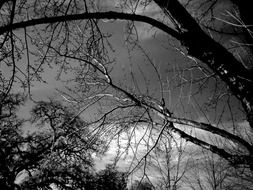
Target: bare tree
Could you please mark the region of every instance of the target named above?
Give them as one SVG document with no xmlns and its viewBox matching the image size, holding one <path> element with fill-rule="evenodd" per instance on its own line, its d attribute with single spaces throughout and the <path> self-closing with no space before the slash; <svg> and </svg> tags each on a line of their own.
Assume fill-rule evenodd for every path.
<svg viewBox="0 0 253 190">
<path fill-rule="evenodd" d="M 245 8 L 249 3 L 236 1 L 229 2 L 238 7 L 239 12 L 232 12 L 228 9 L 223 9 L 223 2 L 217 1 L 202 2 L 198 1 L 158 0 L 150 1 L 130 0 L 110 1 L 113 6 L 104 6 L 102 1 L 80 1 L 74 0 L 66 1 L 45 1 L 41 0 L 27 1 L 6 0 L 0 3 L 1 19 L 0 33 L 1 37 L 1 64 L 8 69 L 8 74 L 1 73 L 2 86 L 1 91 L 1 103 L 6 100 L 11 90 L 19 83 L 26 90 L 29 97 L 33 100 L 32 87 L 35 82 L 46 82 L 44 74 L 50 69 L 58 70 L 56 78 L 67 81 L 67 91 L 59 90 L 64 100 L 75 105 L 79 112 L 85 116 L 89 114 L 89 123 L 93 128 L 92 137 L 106 139 L 105 149 L 114 137 L 130 129 L 136 129 L 143 127 L 152 131 L 157 131 L 157 139 L 153 142 L 158 142 L 162 134 L 169 132 L 179 135 L 183 139 L 210 151 L 235 166 L 253 170 L 252 157 L 253 153 L 252 142 L 247 138 L 235 132 L 243 117 L 248 123 L 250 128 L 245 128 L 250 137 L 253 124 L 253 81 L 250 63 L 244 64 L 246 59 L 242 54 L 235 56 L 221 38 L 227 38 L 229 34 L 242 41 L 235 41 L 242 49 L 245 44 L 251 47 L 251 20 L 247 20 L 249 14 Z M 117 62 L 111 57 L 114 51 L 111 35 L 103 31 L 105 25 L 120 20 L 127 20 L 126 39 L 129 55 L 138 52 L 145 56 L 145 62 L 152 71 L 152 76 L 156 77 L 156 88 L 152 89 L 149 84 L 154 78 L 146 79 L 151 76 L 144 73 L 144 69 L 132 66 L 128 75 L 121 81 L 117 81 L 114 73 Z M 187 64 L 179 63 L 164 74 L 169 77 L 164 77 L 160 65 L 150 57 L 150 53 L 143 48 L 139 39 L 138 28 L 138 23 L 146 23 L 168 37 L 167 48 L 172 46 L 179 50 Z M 225 145 L 218 145 L 207 140 L 196 132 L 203 132 L 225 139 Z M 149 6 L 156 7 L 161 16 L 155 19 L 145 13 Z M 205 120 L 200 122 L 191 112 L 191 108 L 186 108 L 191 103 Z M 215 28 L 218 22 L 229 25 L 229 31 L 219 31 L 222 27 Z M 180 92 L 180 97 L 169 100 L 168 92 L 175 96 Z M 138 74 L 145 83 L 145 87 L 141 86 L 137 79 Z M 214 122 L 208 118 L 209 112 L 215 112 Z M 157 143 L 148 147 L 147 154 L 152 152 Z M 188 91 L 188 102 L 183 97 L 184 91 Z M 146 154 L 139 162 L 146 162 Z M 65 72 L 73 78 L 64 78 Z M 213 94 L 206 98 L 202 93 Z M 132 85 L 127 84 L 125 80 L 131 80 Z M 221 17 L 220 10 L 225 14 L 225 18 Z M 178 105 L 170 103 L 177 99 Z M 251 51 L 246 51 L 246 56 L 250 56 Z M 232 145 L 237 147 L 236 151 L 229 146 Z M 203 107 L 200 102 L 207 102 Z M 229 126 L 225 125 L 224 121 L 229 122 Z M 132 72 L 134 68 L 139 71 Z M 134 137 L 132 131 L 130 138 Z"/>
<path fill-rule="evenodd" d="M 1 168 L 0 177 L 2 187 L 6 189 L 26 189 L 50 188 L 52 184 L 62 188 L 69 184 L 73 187 L 79 188 L 80 186 L 84 187 L 92 182 L 87 182 L 89 178 L 92 178 L 93 159 L 91 158 L 91 154 L 97 152 L 96 143 L 89 145 L 87 141 L 87 134 L 88 128 L 79 128 L 86 124 L 77 116 L 75 117 L 61 105 L 53 102 L 49 103 L 40 102 L 34 110 L 33 121 L 39 129 L 35 132 L 26 135 L 24 129 L 25 125 L 29 125 L 28 121 L 19 119 L 13 109 L 19 109 L 23 100 L 18 96 L 8 96 L 8 103 L 1 104 L 4 106 L 3 112 L 8 112 L 8 106 L 12 110 L 9 116 L 1 119 L 1 141 L 1 152 L 0 156 L 1 160 Z"/>
</svg>

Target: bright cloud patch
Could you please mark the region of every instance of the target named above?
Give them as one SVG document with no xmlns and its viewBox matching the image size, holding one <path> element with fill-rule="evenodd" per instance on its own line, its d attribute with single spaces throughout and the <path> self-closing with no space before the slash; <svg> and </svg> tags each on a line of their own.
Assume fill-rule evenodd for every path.
<svg viewBox="0 0 253 190">
<path fill-rule="evenodd" d="M 174 164 L 175 165 L 179 162 L 184 164 L 186 156 L 183 158 L 178 152 L 180 149 L 183 153 L 187 144 L 187 143 L 176 135 L 170 138 L 166 134 L 160 135 L 161 131 L 149 128 L 143 125 L 121 134 L 119 137 L 115 137 L 115 139 L 111 142 L 110 147 L 105 157 L 101 158 L 96 158 L 96 164 L 98 169 L 104 168 L 107 163 L 110 163 L 116 160 L 120 170 L 125 171 L 132 172 L 134 181 L 140 179 L 144 175 L 143 171 L 150 176 L 150 179 L 156 181 L 162 177 L 168 168 L 168 164 L 167 159 L 169 155 L 171 164 L 175 170 Z M 186 151 L 184 154 L 187 155 Z"/>
<path fill-rule="evenodd" d="M 97 0 L 96 2 L 96 6 L 98 10 L 103 11 L 115 11 L 119 12 L 132 13 L 140 15 L 144 15 L 157 20 L 164 22 L 165 24 L 173 27 L 173 26 L 172 22 L 168 19 L 168 17 L 164 15 L 160 8 L 153 1 L 145 5 L 146 1 L 127 1 L 127 2 L 120 0 Z M 137 31 L 138 38 L 139 40 L 143 40 L 151 38 L 162 33 L 159 29 L 152 27 L 149 25 L 144 23 L 138 22 L 139 23 L 135 23 L 135 26 L 133 30 L 126 30 L 129 31 L 127 32 L 132 31 L 135 35 Z M 108 22 L 110 21 L 105 19 L 104 22 Z"/>
</svg>

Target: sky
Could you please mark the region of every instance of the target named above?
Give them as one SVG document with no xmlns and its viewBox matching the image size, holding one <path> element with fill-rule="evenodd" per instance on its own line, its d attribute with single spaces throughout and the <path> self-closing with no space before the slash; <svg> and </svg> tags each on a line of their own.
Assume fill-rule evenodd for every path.
<svg viewBox="0 0 253 190">
<path fill-rule="evenodd" d="M 212 115 L 220 115 L 220 107 L 216 113 L 209 113 L 210 115 L 205 115 L 198 109 L 209 99 L 206 97 L 212 97 L 211 90 L 203 89 L 195 99 L 191 96 L 200 86 L 189 85 L 184 88 L 175 88 L 175 83 L 192 80 L 194 78 L 203 76 L 198 69 L 193 69 L 188 72 L 179 72 L 181 67 L 194 65 L 192 60 L 188 59 L 173 47 L 173 45 L 177 45 L 169 36 L 158 30 L 151 28 L 149 25 L 141 23 L 136 23 L 140 44 L 145 51 L 150 57 L 153 63 L 156 67 L 162 78 L 166 103 L 170 110 L 179 115 L 182 114 L 190 116 L 192 119 L 205 121 L 210 118 L 215 118 L 211 116 Z M 126 43 L 126 21 L 113 21 L 102 20 L 100 24 L 102 31 L 106 33 L 107 32 L 112 34 L 112 37 L 109 39 L 115 51 L 116 52 L 110 52 L 110 56 L 116 60 L 112 74 L 115 83 L 119 83 L 123 81 L 126 86 L 134 87 L 134 82 L 131 76 L 131 72 L 132 72 L 142 93 L 146 93 L 147 88 L 151 91 L 152 95 L 160 99 L 161 97 L 159 79 L 154 68 L 140 50 L 135 49 L 129 53 L 128 48 L 130 47 Z M 31 89 L 32 93 L 32 98 L 35 100 L 47 99 L 47 97 L 52 97 L 64 100 L 64 98 L 59 92 L 55 90 L 55 87 L 60 90 L 65 91 L 64 85 L 60 82 L 55 80 L 56 74 L 55 69 L 46 67 L 42 76 L 48 83 L 35 83 Z M 138 14 L 146 15 L 158 19 L 163 19 L 163 15 L 160 10 L 154 3 L 150 3 L 146 8 L 138 8 L 134 11 Z M 96 3 L 98 8 L 103 11 L 113 10 L 120 11 L 120 6 L 119 1 L 111 0 L 97 0 Z M 25 69 L 24 63 L 28 61 L 24 58 L 19 67 Z M 26 116 L 29 111 L 28 109 L 22 111 L 21 115 Z M 208 84 L 209 87 L 214 86 L 214 81 L 210 81 Z M 132 12 L 131 8 L 123 10 L 126 12 Z M 164 21 L 170 24 L 169 19 Z"/>
<path fill-rule="evenodd" d="M 139 35 L 138 34 L 140 44 L 152 60 L 161 76 L 165 93 L 167 104 L 171 111 L 179 113 L 183 112 L 181 104 L 183 99 L 183 104 L 186 104 L 187 113 L 195 113 L 190 116 L 194 119 L 202 118 L 204 117 L 197 108 L 198 106 L 192 97 L 192 93 L 200 87 L 192 85 L 189 85 L 184 88 L 174 88 L 175 83 L 182 82 L 185 80 L 191 80 L 194 78 L 204 76 L 198 69 L 194 69 L 184 72 L 178 71 L 183 67 L 188 66 L 190 67 L 194 65 L 192 61 L 184 56 L 174 48 L 172 46 L 177 44 L 167 35 L 158 30 L 151 28 L 149 25 L 141 23 L 136 23 L 135 25 Z M 110 53 L 111 58 L 115 58 L 116 62 L 113 69 L 112 75 L 115 82 L 124 82 L 128 86 L 133 86 L 134 82 L 132 79 L 131 72 L 132 72 L 139 87 L 144 94 L 147 89 L 151 89 L 152 95 L 160 99 L 162 94 L 159 94 L 160 86 L 157 75 L 153 67 L 145 57 L 141 51 L 137 49 L 129 53 L 125 40 L 127 36 L 125 33 L 126 29 L 126 21 L 116 21 L 112 22 L 107 20 L 100 22 L 100 26 L 103 32 L 107 32 L 112 34 L 112 37 L 109 39 L 115 51 Z M 35 100 L 43 99 L 48 96 L 62 98 L 60 94 L 55 89 L 56 85 L 59 90 L 65 90 L 61 82 L 55 80 L 56 75 L 55 70 L 48 67 L 47 66 L 42 76 L 48 83 L 36 83 L 31 89 Z M 154 3 L 150 3 L 145 9 L 141 8 L 138 8 L 134 11 L 139 14 L 146 15 L 158 19 L 163 19 L 163 15 L 160 10 Z M 111 10 L 120 11 L 120 6 L 119 1 L 111 0 L 97 0 L 95 3 L 100 10 L 105 11 Z M 211 90 L 206 90 L 201 91 L 201 95 L 196 97 L 200 106 L 206 101 L 206 97 L 211 96 Z M 209 81 L 209 86 L 213 86 L 215 81 Z M 123 10 L 130 13 L 131 8 Z M 22 62 L 28 62 L 25 58 Z M 168 19 L 164 22 L 170 23 Z M 20 64 L 21 69 L 24 64 Z"/>
<path fill-rule="evenodd" d="M 219 119 L 218 117 L 222 111 L 222 108 L 215 109 L 215 112 L 205 115 L 199 108 L 210 100 L 214 86 L 214 81 L 210 81 L 205 89 L 197 94 L 194 100 L 193 94 L 200 87 L 196 85 L 188 85 L 184 88 L 175 88 L 175 83 L 187 81 L 203 76 L 203 74 L 197 69 L 190 69 L 186 71 L 180 71 L 181 67 L 189 66 L 190 67 L 194 65 L 193 61 L 183 55 L 172 46 L 179 45 L 168 36 L 162 32 L 151 28 L 146 24 L 140 23 L 136 23 L 136 28 L 138 32 L 140 45 L 151 58 L 152 62 L 156 67 L 162 79 L 163 83 L 166 104 L 175 114 L 199 121 L 206 122 Z M 155 98 L 161 99 L 159 79 L 153 66 L 146 58 L 141 50 L 135 49 L 129 52 L 128 49 L 131 46 L 125 42 L 127 35 L 125 34 L 126 28 L 126 21 L 114 21 L 102 20 L 100 25 L 103 32 L 111 33 L 112 37 L 109 39 L 115 52 L 110 52 L 110 56 L 116 60 L 112 73 L 112 77 L 117 85 L 124 81 L 125 86 L 134 88 L 134 82 L 130 72 L 132 72 L 140 90 L 145 95 L 147 87 Z M 42 76 L 48 83 L 34 83 L 31 89 L 32 93 L 32 98 L 37 101 L 40 100 L 46 100 L 49 96 L 63 101 L 67 100 L 55 88 L 59 90 L 66 91 L 64 85 L 60 82 L 55 80 L 56 73 L 55 69 L 47 67 Z M 146 15 L 158 19 L 163 19 L 163 15 L 160 13 L 160 9 L 155 4 L 151 4 L 144 9 L 137 9 L 135 13 Z M 104 158 L 96 158 L 97 168 L 103 168 L 106 162 L 111 162 L 116 152 L 116 140 L 114 140 L 109 150 Z M 113 0 L 97 0 L 97 3 L 103 11 L 112 10 L 120 10 L 120 4 Z M 136 142 L 141 142 L 141 145 L 137 151 L 140 157 L 146 152 L 145 137 L 144 140 L 140 140 L 145 130 L 141 129 L 136 131 L 135 137 L 135 142 L 131 141 L 131 144 L 136 145 Z M 27 117 L 33 104 L 31 101 L 28 101 L 25 107 L 19 113 L 20 117 Z M 128 156 L 125 160 L 121 160 L 119 163 L 123 169 L 127 167 L 133 157 L 134 153 L 130 151 Z M 21 69 L 26 64 L 27 60 L 23 59 L 20 63 Z M 126 145 L 124 134 L 120 140 L 123 144 L 122 146 Z M 246 122 L 240 121 L 240 126 L 246 126 Z M 159 175 L 155 172 L 151 175 L 155 178 Z M 238 106 L 237 102 L 232 104 L 234 107 Z M 140 173 L 135 176 L 139 177 L 144 173 Z M 129 13 L 132 10 L 124 10 Z M 4 73 L 9 73 L 5 69 Z M 165 22 L 170 23 L 167 19 Z M 0 69 L 3 69 L 2 64 Z"/>
</svg>

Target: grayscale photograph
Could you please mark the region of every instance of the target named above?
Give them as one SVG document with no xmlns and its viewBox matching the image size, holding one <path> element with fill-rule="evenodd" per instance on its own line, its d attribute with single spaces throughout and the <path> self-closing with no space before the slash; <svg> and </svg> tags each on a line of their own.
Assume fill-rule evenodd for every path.
<svg viewBox="0 0 253 190">
<path fill-rule="evenodd" d="M 253 10 L 249 0 L 0 0 L 0 190 L 253 190 Z"/>
</svg>

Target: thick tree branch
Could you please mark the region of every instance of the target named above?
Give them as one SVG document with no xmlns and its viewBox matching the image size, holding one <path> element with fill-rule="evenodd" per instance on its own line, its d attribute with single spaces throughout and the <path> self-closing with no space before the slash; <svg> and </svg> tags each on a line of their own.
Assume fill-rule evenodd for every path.
<svg viewBox="0 0 253 190">
<path fill-rule="evenodd" d="M 241 102 L 247 115 L 250 124 L 253 129 L 253 73 L 247 69 L 226 49 L 220 44 L 216 42 L 203 31 L 199 25 L 194 19 L 187 11 L 179 2 L 178 0 L 154 0 L 165 12 L 169 12 L 175 20 L 179 23 L 181 31 L 182 38 L 180 41 L 182 45 L 186 47 L 189 55 L 194 57 L 200 60 L 209 66 L 229 87 L 232 92 Z"/>
<path fill-rule="evenodd" d="M 237 136 L 226 131 L 222 129 L 220 129 L 211 125 L 212 124 L 201 123 L 203 122 L 197 122 L 195 121 L 182 118 L 168 117 L 166 119 L 174 123 L 185 125 L 200 129 L 220 136 L 230 140 L 234 142 L 234 143 L 238 143 L 246 148 L 249 152 L 249 153 L 253 154 L 253 147 L 247 142 L 238 136 Z"/>
<path fill-rule="evenodd" d="M 243 139 L 238 136 L 228 132 L 224 130 L 214 126 L 213 125 L 188 119 L 175 117 L 171 116 L 171 113 L 167 113 L 169 112 L 164 110 L 160 110 L 153 106 L 145 102 L 141 102 L 141 105 L 152 109 L 153 110 L 161 117 L 166 120 L 170 122 L 184 125 L 203 130 L 227 139 L 231 140 L 232 142 L 240 144 L 242 146 L 247 149 L 250 154 L 253 154 L 253 146 Z"/>
<path fill-rule="evenodd" d="M 213 153 L 218 155 L 224 159 L 228 161 L 232 164 L 234 164 L 234 166 L 238 164 L 241 165 L 247 165 L 251 168 L 253 169 L 252 160 L 252 156 L 250 155 L 235 155 L 231 154 L 223 149 L 216 147 L 218 146 L 212 145 L 210 144 L 192 136 L 177 128 L 172 125 L 171 125 L 167 128 L 169 129 L 180 136 L 182 138 L 190 142 L 203 148 L 212 152 Z"/>
<path fill-rule="evenodd" d="M 43 24 L 71 21 L 76 20 L 99 19 L 108 19 L 123 20 L 127 20 L 143 22 L 151 25 L 178 39 L 180 39 L 180 37 L 179 33 L 174 30 L 161 22 L 154 19 L 146 16 L 133 14 L 126 13 L 122 13 L 111 11 L 107 11 L 109 12 L 86 13 L 69 15 L 50 17 L 39 18 L 21 22 L 15 23 L 0 27 L 0 35 L 11 30 L 13 30 L 21 28 Z"/>
</svg>

